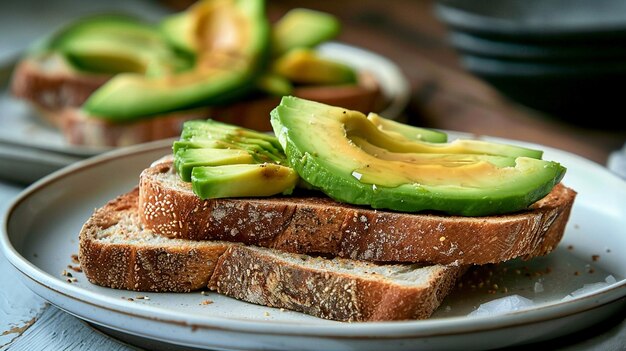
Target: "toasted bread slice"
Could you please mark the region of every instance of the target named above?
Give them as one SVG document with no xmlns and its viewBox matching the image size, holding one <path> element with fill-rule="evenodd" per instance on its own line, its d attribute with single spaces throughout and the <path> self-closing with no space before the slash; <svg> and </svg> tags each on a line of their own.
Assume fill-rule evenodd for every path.
<svg viewBox="0 0 626 351">
<path fill-rule="evenodd" d="M 409 214 L 354 206 L 337 202 L 322 195 L 313 193 L 283 197 L 259 198 L 237 198 L 202 200 L 193 193 L 190 183 L 182 182 L 175 173 L 170 162 L 158 162 L 141 173 L 140 180 L 139 214 L 146 228 L 167 237 L 197 240 L 220 240 L 240 242 L 297 253 L 315 253 L 362 260 L 394 262 L 422 262 L 448 264 L 481 264 L 502 262 L 517 257 L 529 258 L 546 254 L 556 247 L 564 232 L 576 192 L 559 183 L 548 196 L 534 204 L 527 210 L 511 214 L 477 217 L 466 217 L 429 213 Z"/>
<path fill-rule="evenodd" d="M 97 118 L 85 114 L 80 108 L 93 92 L 110 79 L 111 75 L 85 73 L 74 70 L 56 56 L 26 57 L 19 62 L 14 71 L 11 83 L 12 94 L 16 97 L 27 101 L 41 117 L 59 129 L 70 144 L 97 146 L 121 146 L 178 136 L 181 131 L 183 122 L 190 119 L 202 119 L 211 118 L 261 131 L 271 131 L 269 120 L 269 112 L 280 103 L 280 97 L 262 96 L 251 98 L 225 106 L 211 106 L 190 110 L 171 112 L 123 123 L 116 123 L 103 118 Z M 380 111 L 387 103 L 377 80 L 367 71 L 359 76 L 359 85 L 316 86 L 304 86 L 295 88 L 293 95 L 308 99 L 362 111 Z"/>
<path fill-rule="evenodd" d="M 258 304 L 298 311 L 324 318 L 343 321 L 372 321 L 428 318 L 452 288 L 456 279 L 465 270 L 458 266 L 402 264 L 378 265 L 373 263 L 343 259 L 330 259 L 285 253 L 266 248 L 250 247 L 235 243 L 219 241 L 193 241 L 181 239 L 170 239 L 154 233 L 144 227 L 138 217 L 138 188 L 111 201 L 96 211 L 84 225 L 80 233 L 79 259 L 84 273 L 91 283 L 114 288 L 158 292 L 184 292 L 208 287 L 228 296 Z"/>
</svg>

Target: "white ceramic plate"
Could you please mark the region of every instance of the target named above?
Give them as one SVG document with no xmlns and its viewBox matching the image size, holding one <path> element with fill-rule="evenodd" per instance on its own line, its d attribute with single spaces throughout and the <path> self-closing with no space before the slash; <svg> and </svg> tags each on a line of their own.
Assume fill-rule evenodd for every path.
<svg viewBox="0 0 626 351">
<path fill-rule="evenodd" d="M 54 128 L 47 124 L 42 122 L 26 104 L 11 97 L 8 91 L 1 91 L 0 98 L 0 142 L 25 147 L 31 147 L 80 156 L 90 156 L 110 150 L 110 148 L 77 146 L 68 144 L 60 133 Z M 397 118 L 407 105 L 410 97 L 410 87 L 406 78 L 397 65 L 388 59 L 382 56 L 367 50 L 340 43 L 330 42 L 319 46 L 320 53 L 327 57 L 342 61 L 359 69 L 366 69 L 377 77 L 384 94 L 390 101 L 388 107 L 379 114 L 389 118 Z"/>
<path fill-rule="evenodd" d="M 137 185 L 139 172 L 154 160 L 170 151 L 170 142 L 165 141 L 119 150 L 76 163 L 41 180 L 24 191 L 6 213 L 1 244 L 3 251 L 29 288 L 58 307 L 92 323 L 146 340 L 158 340 L 185 347 L 258 350 L 262 349 L 343 350 L 413 349 L 417 348 L 463 350 L 501 347 L 543 340 L 574 332 L 597 322 L 623 309 L 626 303 L 626 183 L 595 163 L 565 152 L 535 145 L 522 144 L 546 150 L 544 158 L 558 161 L 569 168 L 564 182 L 579 192 L 562 244 L 551 255 L 528 262 L 513 261 L 491 269 L 493 275 L 484 275 L 490 282 L 472 287 L 469 281 L 447 298 L 431 320 L 375 323 L 341 323 L 319 319 L 298 313 L 249 304 L 211 293 L 207 297 L 196 292 L 187 294 L 141 293 L 109 289 L 89 284 L 83 274 L 72 272 L 79 281 L 69 284 L 61 273 L 71 262 L 71 255 L 77 253 L 77 237 L 81 226 L 95 208 Z M 519 294 L 533 300 L 537 305 L 524 310 L 497 316 L 467 317 L 468 313 L 484 302 L 511 294 Z M 566 295 L 588 283 L 603 282 L 610 274 L 616 280 L 601 288 L 567 301 L 561 301 Z M 149 296 L 150 300 L 138 300 L 136 296 Z M 207 298 L 212 304 L 202 305 Z"/>
</svg>

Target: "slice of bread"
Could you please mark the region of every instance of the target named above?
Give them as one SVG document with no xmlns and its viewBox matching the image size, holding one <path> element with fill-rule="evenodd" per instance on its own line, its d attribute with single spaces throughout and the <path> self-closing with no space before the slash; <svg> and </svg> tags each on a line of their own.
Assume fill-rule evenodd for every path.
<svg viewBox="0 0 626 351">
<path fill-rule="evenodd" d="M 138 188 L 111 201 L 96 211 L 84 225 L 80 233 L 79 259 L 83 271 L 91 283 L 114 288 L 158 292 L 185 292 L 208 287 L 222 294 L 253 303 L 298 311 L 324 318 L 342 321 L 374 321 L 428 318 L 452 288 L 458 276 L 465 270 L 458 266 L 402 264 L 378 265 L 373 263 L 343 259 L 329 259 L 282 252 L 275 250 L 219 241 L 193 241 L 181 239 L 169 239 L 154 233 L 144 227 L 138 217 Z"/>
<path fill-rule="evenodd" d="M 197 240 L 219 240 L 239 242 L 297 253 L 320 254 L 371 261 L 400 262 L 422 262 L 448 264 L 481 264 L 502 262 L 517 257 L 529 258 L 546 254 L 555 248 L 564 233 L 576 192 L 560 184 L 547 196 L 534 204 L 527 210 L 509 214 L 478 217 L 464 217 L 430 213 L 410 214 L 355 206 L 337 202 L 320 194 L 312 193 L 284 197 L 258 198 L 238 198 L 202 200 L 193 193 L 190 183 L 182 182 L 175 173 L 171 163 L 162 161 L 143 171 L 140 178 L 139 214 L 145 227 L 167 237 Z"/>
<path fill-rule="evenodd" d="M 271 131 L 269 120 L 269 112 L 280 103 L 280 97 L 264 96 L 251 97 L 238 102 L 223 106 L 209 106 L 191 110 L 177 111 L 144 118 L 130 122 L 118 123 L 85 114 L 80 108 L 93 92 L 110 79 L 111 75 L 85 73 L 74 70 L 58 57 L 53 55 L 41 57 L 26 57 L 17 64 L 12 77 L 11 90 L 13 95 L 28 102 L 42 118 L 60 130 L 70 144 L 96 146 L 122 146 L 178 136 L 182 129 L 182 123 L 187 120 L 212 118 L 228 123 L 234 124 L 261 131 Z M 358 85 L 317 86 L 304 86 L 295 88 L 293 95 L 308 99 L 362 111 L 381 111 L 387 103 L 380 86 L 374 76 L 364 71 L 360 76 Z"/>
</svg>

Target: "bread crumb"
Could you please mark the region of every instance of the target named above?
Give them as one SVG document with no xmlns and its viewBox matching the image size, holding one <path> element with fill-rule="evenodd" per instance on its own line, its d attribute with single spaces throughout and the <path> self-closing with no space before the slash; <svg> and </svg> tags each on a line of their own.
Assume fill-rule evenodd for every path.
<svg viewBox="0 0 626 351">
<path fill-rule="evenodd" d="M 213 301 L 209 299 L 203 301 L 199 304 L 202 305 L 209 305 L 213 303 Z"/>
<path fill-rule="evenodd" d="M 135 299 L 142 300 L 149 300 L 151 299 L 147 296 L 136 296 Z"/>
<path fill-rule="evenodd" d="M 67 265 L 67 268 L 73 270 L 75 272 L 81 273 L 82 272 L 82 268 L 79 266 Z"/>
<path fill-rule="evenodd" d="M 75 264 L 80 264 L 79 259 L 77 254 L 72 254 L 71 257 L 72 262 Z"/>
<path fill-rule="evenodd" d="M 267 317 L 271 316 L 270 315 L 270 313 L 266 311 L 265 313 L 264 311 L 264 316 Z"/>
<path fill-rule="evenodd" d="M 592 255 L 591 257 L 593 262 L 597 262 L 600 258 L 600 255 Z"/>
</svg>

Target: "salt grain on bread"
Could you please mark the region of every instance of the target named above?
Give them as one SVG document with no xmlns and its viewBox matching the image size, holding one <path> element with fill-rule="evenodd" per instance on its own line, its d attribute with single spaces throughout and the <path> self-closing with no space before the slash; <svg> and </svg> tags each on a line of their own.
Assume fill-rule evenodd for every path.
<svg viewBox="0 0 626 351">
<path fill-rule="evenodd" d="M 215 241 L 194 241 L 182 239 L 170 239 L 154 233 L 143 226 L 138 215 L 138 188 L 111 201 L 96 211 L 84 225 L 80 233 L 80 262 L 86 277 L 91 283 L 114 288 L 140 291 L 179 292 L 209 288 L 223 294 L 254 303 L 299 311 L 323 318 L 344 321 L 362 321 L 419 319 L 429 317 L 452 288 L 456 279 L 464 271 L 463 267 L 436 265 L 425 266 L 401 264 L 385 265 L 342 259 L 327 259 L 287 253 L 265 248 L 250 247 L 235 243 Z"/>
<path fill-rule="evenodd" d="M 223 240 L 268 247 L 295 253 L 317 253 L 362 260 L 396 262 L 425 262 L 447 264 L 481 264 L 502 262 L 517 257 L 530 258 L 547 254 L 555 248 L 563 235 L 576 192 L 559 183 L 550 194 L 526 210 L 511 214 L 477 217 L 465 217 L 436 214 L 412 214 L 370 209 L 337 202 L 327 197 L 314 195 L 264 198 L 237 198 L 201 200 L 193 192 L 190 184 L 180 181 L 170 162 L 163 160 L 142 172 L 140 179 L 139 214 L 146 228 L 167 237 L 197 240 Z"/>
</svg>

